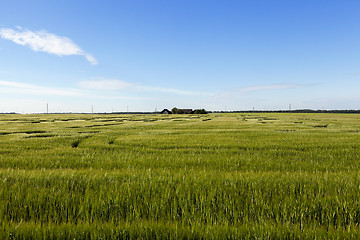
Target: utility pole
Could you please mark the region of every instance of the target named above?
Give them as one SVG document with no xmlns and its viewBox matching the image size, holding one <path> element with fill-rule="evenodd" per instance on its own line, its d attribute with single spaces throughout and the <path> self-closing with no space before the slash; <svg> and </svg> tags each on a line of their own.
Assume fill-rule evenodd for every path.
<svg viewBox="0 0 360 240">
<path fill-rule="evenodd" d="M 289 104 L 289 112 L 291 112 L 291 104 Z"/>
<path fill-rule="evenodd" d="M 48 110 L 48 102 L 47 105 L 47 115 L 49 113 Z"/>
<path fill-rule="evenodd" d="M 93 105 L 91 105 L 91 110 L 93 115 Z"/>
</svg>

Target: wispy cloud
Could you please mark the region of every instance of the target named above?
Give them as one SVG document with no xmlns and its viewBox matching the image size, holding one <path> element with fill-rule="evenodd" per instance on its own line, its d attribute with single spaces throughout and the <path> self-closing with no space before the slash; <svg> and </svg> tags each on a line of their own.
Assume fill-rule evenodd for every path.
<svg viewBox="0 0 360 240">
<path fill-rule="evenodd" d="M 193 91 L 188 91 L 176 89 L 171 88 L 155 87 L 141 86 L 137 86 L 137 88 L 141 91 L 153 92 L 157 92 L 173 94 L 181 95 L 196 96 L 202 96 L 200 95 L 206 96 L 210 96 L 214 95 L 212 93 Z"/>
<path fill-rule="evenodd" d="M 79 88 L 67 88 L 47 87 L 24 83 L 0 80 L 0 94 L 13 94 L 24 95 L 47 96 L 58 96 L 87 98 L 98 99 L 118 99 L 143 100 L 154 99 L 149 95 L 144 93 L 166 93 L 170 94 L 194 96 L 206 95 L 206 93 L 196 92 L 190 92 L 174 89 L 165 88 L 147 87 L 115 79 L 99 79 L 101 80 L 85 81 L 85 80 L 78 83 Z M 136 93 L 142 93 L 140 95 Z"/>
<path fill-rule="evenodd" d="M 57 96 L 84 96 L 84 94 L 80 91 L 76 89 L 72 89 L 68 88 L 68 89 L 57 88 L 45 87 L 29 84 L 20 83 L 7 81 L 0 81 L 0 93 L 7 94 L 18 94 L 37 95 L 37 96 L 41 95 L 52 96 L 56 95 Z"/>
<path fill-rule="evenodd" d="M 311 86 L 308 84 L 301 84 L 290 83 L 286 84 L 281 84 L 263 85 L 253 86 L 240 88 L 233 91 L 229 92 L 222 93 L 216 96 L 217 98 L 226 97 L 240 97 L 246 94 L 251 92 L 264 91 L 278 90 L 287 89 L 304 88 L 302 87 Z"/>
<path fill-rule="evenodd" d="M 236 92 L 244 93 L 257 91 L 268 90 L 276 90 L 287 89 L 304 87 L 306 85 L 302 84 L 295 84 L 292 83 L 288 84 L 283 84 L 265 85 L 254 86 L 241 88 Z"/>
<path fill-rule="evenodd" d="M 18 26 L 16 30 L 9 28 L 0 28 L 0 34 L 1 38 L 13 41 L 17 44 L 28 47 L 35 51 L 45 52 L 59 56 L 74 55 L 80 55 L 85 57 L 87 61 L 94 65 L 97 65 L 97 60 L 91 55 L 85 52 L 70 39 L 66 37 L 56 35 L 48 32 L 44 30 L 35 32 L 19 27 Z"/>
<path fill-rule="evenodd" d="M 163 93 L 180 95 L 197 96 L 211 96 L 214 94 L 205 92 L 191 91 L 187 91 L 178 89 L 170 88 L 159 87 L 145 86 L 120 80 L 114 79 L 107 79 L 101 78 L 98 80 L 85 80 L 78 83 L 79 87 L 88 89 L 99 90 L 124 90 L 126 89 L 130 91 L 143 92 L 150 92 Z"/>
<path fill-rule="evenodd" d="M 98 90 L 121 90 L 134 86 L 134 84 L 120 80 L 114 79 L 104 79 L 102 78 L 98 80 L 84 80 L 79 82 L 78 85 L 82 88 Z"/>
</svg>

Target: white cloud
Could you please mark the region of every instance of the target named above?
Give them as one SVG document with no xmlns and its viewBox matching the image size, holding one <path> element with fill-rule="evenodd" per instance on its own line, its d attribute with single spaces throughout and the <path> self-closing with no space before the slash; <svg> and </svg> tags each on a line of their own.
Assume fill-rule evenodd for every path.
<svg viewBox="0 0 360 240">
<path fill-rule="evenodd" d="M 84 55 L 88 62 L 89 62 L 93 65 L 97 65 L 98 63 L 96 59 L 91 55 L 90 54 L 86 54 Z"/>
<path fill-rule="evenodd" d="M 249 92 L 265 90 L 277 90 L 284 89 L 297 88 L 302 87 L 305 85 L 295 84 L 276 84 L 274 85 L 266 85 L 254 86 L 242 88 L 241 88 L 237 91 L 243 93 Z"/>
<path fill-rule="evenodd" d="M 126 89 L 131 91 L 142 92 L 152 92 L 172 94 L 180 95 L 197 96 L 211 96 L 214 94 L 204 92 L 188 91 L 170 88 L 158 87 L 143 86 L 143 85 L 126 82 L 121 80 L 113 79 L 105 79 L 101 78 L 100 80 L 85 80 L 78 83 L 78 85 L 82 88 L 98 90 L 124 90 Z"/>
<path fill-rule="evenodd" d="M 96 92 L 89 92 L 83 89 L 69 88 L 64 88 L 46 87 L 35 85 L 17 82 L 5 81 L 0 81 L 0 97 L 6 96 L 17 95 L 14 99 L 18 99 L 18 96 L 24 97 L 27 96 L 31 96 L 39 97 L 44 97 L 42 96 L 51 97 L 60 97 L 62 102 L 72 101 L 68 99 L 75 99 L 73 98 L 82 99 L 87 99 L 86 102 L 90 99 L 99 100 L 97 99 L 112 100 L 141 100 L 148 101 L 150 98 L 143 96 L 114 95 L 103 94 L 99 94 Z"/>
<path fill-rule="evenodd" d="M 196 96 L 200 96 L 202 95 L 207 96 L 211 96 L 214 94 L 204 92 L 188 91 L 187 91 L 176 89 L 169 88 L 157 87 L 138 86 L 137 88 L 140 90 L 150 92 L 157 92 L 173 94 L 181 95 Z"/>
<path fill-rule="evenodd" d="M 46 95 L 55 96 L 53 95 L 60 96 L 81 96 L 85 95 L 82 92 L 75 89 L 69 89 L 53 88 L 45 87 L 34 85 L 21 83 L 6 81 L 0 81 L 0 93 L 5 94 L 15 94 L 36 95 Z"/>
<path fill-rule="evenodd" d="M 268 90 L 275 90 L 292 89 L 305 87 L 311 85 L 302 84 L 298 84 L 291 83 L 287 84 L 282 84 L 264 85 L 252 86 L 248 87 L 240 88 L 234 91 L 222 93 L 214 97 L 218 98 L 229 97 L 233 97 L 237 98 L 242 96 L 247 93 Z"/>
<path fill-rule="evenodd" d="M 83 56 L 93 65 L 98 64 L 95 58 L 89 54 L 85 52 L 70 39 L 66 37 L 60 36 L 44 31 L 33 32 L 29 30 L 19 27 L 15 30 L 8 28 L 0 28 L 0 36 L 5 39 L 10 40 L 18 44 L 23 46 L 27 46 L 35 51 L 48 52 L 46 53 L 54 54 L 59 56 L 74 55 L 79 55 Z"/>
<path fill-rule="evenodd" d="M 121 80 L 111 79 L 102 79 L 98 80 L 92 80 L 94 81 L 89 80 L 85 80 L 78 83 L 79 86 L 83 88 L 89 89 L 102 90 L 121 90 L 134 86 L 134 84 L 126 82 Z"/>
<path fill-rule="evenodd" d="M 191 92 L 174 89 L 155 87 L 147 87 L 115 79 L 99 79 L 101 80 L 87 81 L 82 81 L 78 83 L 79 88 L 65 88 L 47 87 L 36 85 L 17 82 L 5 81 L 0 80 L 0 94 L 15 94 L 22 95 L 45 96 L 58 96 L 75 97 L 101 99 L 126 99 L 147 100 L 153 97 L 144 94 L 147 93 L 160 93 L 181 95 L 194 96 L 200 96 L 209 95 L 208 93 L 196 92 Z M 118 93 L 119 90 L 126 90 L 126 92 Z M 141 96 L 137 95 L 140 91 Z"/>
</svg>

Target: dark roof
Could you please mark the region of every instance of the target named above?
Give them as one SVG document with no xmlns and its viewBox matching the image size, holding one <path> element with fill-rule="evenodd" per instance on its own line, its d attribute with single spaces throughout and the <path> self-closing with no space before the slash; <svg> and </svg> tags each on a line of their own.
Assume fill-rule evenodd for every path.
<svg viewBox="0 0 360 240">
<path fill-rule="evenodd" d="M 167 109 L 165 109 L 161 111 L 161 114 L 171 114 L 171 111 Z"/>
<path fill-rule="evenodd" d="M 192 109 L 178 109 L 178 111 L 180 111 L 184 113 L 185 114 L 187 114 L 192 113 Z"/>
</svg>

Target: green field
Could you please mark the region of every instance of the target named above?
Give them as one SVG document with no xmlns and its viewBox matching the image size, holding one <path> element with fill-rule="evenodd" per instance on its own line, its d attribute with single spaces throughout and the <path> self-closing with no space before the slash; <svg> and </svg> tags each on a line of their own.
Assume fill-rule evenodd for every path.
<svg viewBox="0 0 360 240">
<path fill-rule="evenodd" d="M 0 239 L 217 239 L 274 239 L 278 238 L 299 239 L 360 239 L 360 115 L 334 114 L 249 113 L 245 114 L 171 115 L 0 115 Z"/>
</svg>

